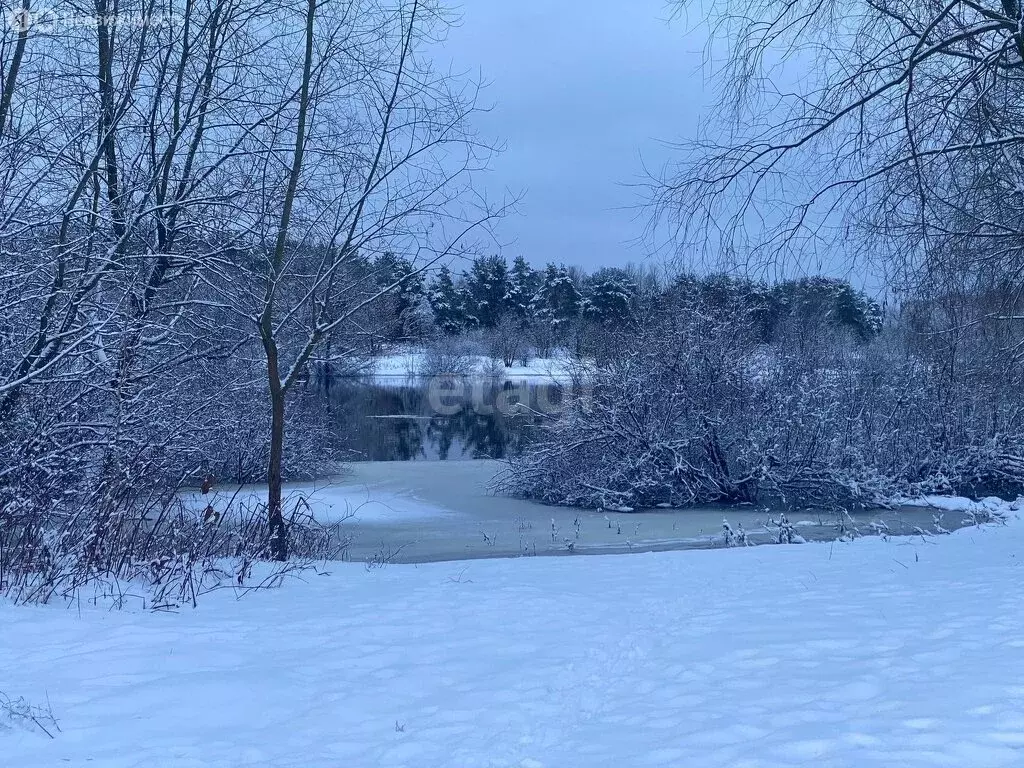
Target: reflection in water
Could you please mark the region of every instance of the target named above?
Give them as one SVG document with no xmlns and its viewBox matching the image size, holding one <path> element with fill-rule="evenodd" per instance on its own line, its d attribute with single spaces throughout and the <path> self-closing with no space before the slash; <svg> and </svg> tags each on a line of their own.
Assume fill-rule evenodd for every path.
<svg viewBox="0 0 1024 768">
<path fill-rule="evenodd" d="M 360 459 L 373 461 L 446 460 L 491 458 L 498 459 L 518 453 L 536 431 L 536 425 L 556 416 L 565 402 L 562 386 L 521 382 L 493 382 L 458 377 L 386 383 L 349 379 L 332 381 L 325 389 L 328 410 L 343 448 L 354 451 Z"/>
</svg>

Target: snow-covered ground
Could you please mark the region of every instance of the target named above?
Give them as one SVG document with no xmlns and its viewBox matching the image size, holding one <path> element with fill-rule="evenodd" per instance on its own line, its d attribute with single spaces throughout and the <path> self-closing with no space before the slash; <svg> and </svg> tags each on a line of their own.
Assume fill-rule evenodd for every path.
<svg viewBox="0 0 1024 768">
<path fill-rule="evenodd" d="M 285 484 L 283 491 L 284 505 L 289 515 L 297 510 L 300 515 L 307 515 L 324 524 L 345 523 L 352 525 L 363 524 L 423 524 L 435 519 L 448 517 L 454 514 L 452 510 L 417 497 L 404 488 L 387 486 L 377 483 L 366 483 L 359 474 L 350 474 L 314 482 L 297 482 Z M 267 487 L 261 483 L 237 487 L 217 487 L 205 495 L 194 489 L 180 495 L 187 506 L 198 511 L 211 506 L 220 514 L 232 509 L 243 513 L 256 505 L 265 503 Z"/>
<path fill-rule="evenodd" d="M 0 765 L 21 768 L 67 766 L 188 768 L 381 766 L 672 767 L 870 766 L 1019 766 L 1024 764 L 1024 616 L 1021 594 L 1024 524 L 1014 519 L 1009 525 L 964 529 L 945 536 L 586 558 L 532 558 L 389 567 L 372 571 L 353 563 L 238 600 L 231 591 L 217 593 L 178 615 L 110 611 L 94 606 L 0 608 L 0 691 L 51 707 L 62 729 L 52 740 L 36 730 L 0 727 Z"/>
<path fill-rule="evenodd" d="M 466 361 L 473 375 L 479 376 L 492 375 L 494 371 L 500 371 L 502 379 L 513 382 L 528 382 L 540 384 L 551 383 L 564 383 L 572 380 L 575 365 L 570 359 L 561 357 L 543 358 L 532 358 L 526 366 L 519 364 L 507 367 L 483 355 L 468 355 Z M 374 379 L 386 383 L 391 381 L 418 378 L 425 369 L 425 353 L 414 349 L 403 352 L 382 356 L 374 360 L 371 374 Z"/>
</svg>

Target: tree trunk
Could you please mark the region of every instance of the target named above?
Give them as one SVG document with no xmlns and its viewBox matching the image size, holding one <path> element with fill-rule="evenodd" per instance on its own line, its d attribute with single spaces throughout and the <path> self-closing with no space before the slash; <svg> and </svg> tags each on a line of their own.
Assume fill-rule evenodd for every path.
<svg viewBox="0 0 1024 768">
<path fill-rule="evenodd" d="M 270 451 L 268 467 L 268 529 L 269 536 L 268 547 L 270 558 L 282 562 L 288 560 L 288 534 L 283 515 L 282 500 L 282 469 L 285 421 L 285 391 L 272 380 L 271 385 L 271 401 L 272 415 L 270 439 Z"/>
<path fill-rule="evenodd" d="M 9 19 L 9 23 L 18 33 L 12 58 L 8 71 L 0 71 L 3 78 L 2 87 L 2 95 L 0 95 L 0 136 L 4 136 L 7 131 L 7 125 L 10 114 L 19 72 L 27 42 L 31 21 L 29 0 L 23 0 L 20 12 L 16 11 Z"/>
<path fill-rule="evenodd" d="M 289 374 L 282 380 L 279 364 L 279 352 L 275 335 L 274 319 L 276 290 L 283 271 L 290 224 L 306 147 L 307 116 L 310 104 L 310 89 L 315 48 L 314 43 L 317 0 L 307 0 L 305 32 L 305 49 L 293 159 L 290 167 L 288 184 L 283 203 L 268 280 L 263 311 L 259 319 L 259 329 L 266 356 L 272 415 L 268 472 L 268 508 L 269 554 L 273 560 L 284 561 L 288 559 L 288 537 L 282 509 L 282 467 L 285 421 L 285 396 L 294 378 Z M 302 364 L 298 359 L 294 371 Z"/>
</svg>

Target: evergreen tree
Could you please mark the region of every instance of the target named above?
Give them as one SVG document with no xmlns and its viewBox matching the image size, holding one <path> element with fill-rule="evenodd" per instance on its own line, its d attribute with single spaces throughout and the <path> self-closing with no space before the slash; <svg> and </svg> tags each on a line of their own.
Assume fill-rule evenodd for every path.
<svg viewBox="0 0 1024 768">
<path fill-rule="evenodd" d="M 855 289 L 846 281 L 826 277 L 817 276 L 782 282 L 772 290 L 775 306 L 781 317 L 786 317 L 803 324 L 824 323 L 833 327 L 846 329 L 862 341 L 869 340 L 881 330 L 882 314 L 879 305 L 863 292 Z"/>
<path fill-rule="evenodd" d="M 374 260 L 372 269 L 375 282 L 378 288 L 389 290 L 386 313 L 393 318 L 393 322 L 389 323 L 385 333 L 390 342 L 407 337 L 407 330 L 419 325 L 413 319 L 424 295 L 425 289 L 422 273 L 417 271 L 410 261 L 391 252 L 385 252 Z"/>
<path fill-rule="evenodd" d="M 475 319 L 478 326 L 484 328 L 494 328 L 500 321 L 505 308 L 505 297 L 508 291 L 509 282 L 507 265 L 503 257 L 496 256 L 474 258 L 469 274 L 466 277 L 465 285 L 469 312 Z"/>
<path fill-rule="evenodd" d="M 424 281 L 422 273 L 416 270 L 412 262 L 391 252 L 386 252 L 374 259 L 373 268 L 377 285 L 381 288 L 385 288 L 395 285 L 392 291 L 395 296 L 399 298 L 399 312 L 415 304 L 420 296 L 424 295 Z"/>
<path fill-rule="evenodd" d="M 582 295 L 572 279 L 567 268 L 563 265 L 549 263 L 544 271 L 541 284 L 531 302 L 531 309 L 538 331 L 538 340 L 542 346 L 549 350 L 567 338 L 573 324 L 579 316 L 583 300 Z"/>
<path fill-rule="evenodd" d="M 508 289 L 504 298 L 504 304 L 507 312 L 522 323 L 528 319 L 530 312 L 530 303 L 532 298 L 536 293 L 540 284 L 540 276 L 526 261 L 522 256 L 517 256 L 513 263 L 508 279 Z"/>
<path fill-rule="evenodd" d="M 882 311 L 879 305 L 862 291 L 857 291 L 849 283 L 843 282 L 836 286 L 833 304 L 832 321 L 836 324 L 851 329 L 861 341 L 869 340 L 881 331 L 882 323 Z"/>
<path fill-rule="evenodd" d="M 442 266 L 437 272 L 431 284 L 427 297 L 434 316 L 434 322 L 437 328 L 446 334 L 453 335 L 457 334 L 463 330 L 466 324 L 466 320 L 462 304 L 462 299 L 455 285 L 450 271 L 447 266 Z"/>
<path fill-rule="evenodd" d="M 583 317 L 589 321 L 606 328 L 621 327 L 627 324 L 633 313 L 636 288 L 630 277 L 623 269 L 605 268 L 589 277 L 587 281 L 587 294 L 582 306 Z"/>
</svg>

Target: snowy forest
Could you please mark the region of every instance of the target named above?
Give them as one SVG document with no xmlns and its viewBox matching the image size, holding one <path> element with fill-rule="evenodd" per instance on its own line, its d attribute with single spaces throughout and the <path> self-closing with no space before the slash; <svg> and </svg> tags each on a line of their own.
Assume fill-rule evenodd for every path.
<svg viewBox="0 0 1024 768">
<path fill-rule="evenodd" d="M 472 337 L 482 344 L 486 353 L 507 366 L 536 357 L 549 358 L 558 350 L 604 362 L 612 355 L 614 340 L 682 294 L 700 295 L 713 305 L 741 304 L 757 314 L 758 332 L 765 343 L 783 333 L 783 325 L 794 317 L 817 318 L 825 327 L 841 329 L 860 341 L 868 341 L 882 329 L 882 308 L 871 297 L 843 280 L 819 277 L 787 280 L 772 284 L 720 274 L 702 276 L 634 266 L 601 269 L 589 274 L 582 268 L 550 263 L 541 269 L 534 268 L 520 255 L 510 264 L 500 255 L 474 258 L 468 268 L 455 272 L 445 264 L 433 272 L 419 273 L 412 262 L 387 253 L 372 265 L 380 286 L 397 285 L 384 301 L 390 322 L 371 343 L 383 341 L 392 344 L 426 342 L 443 337 Z"/>
</svg>

